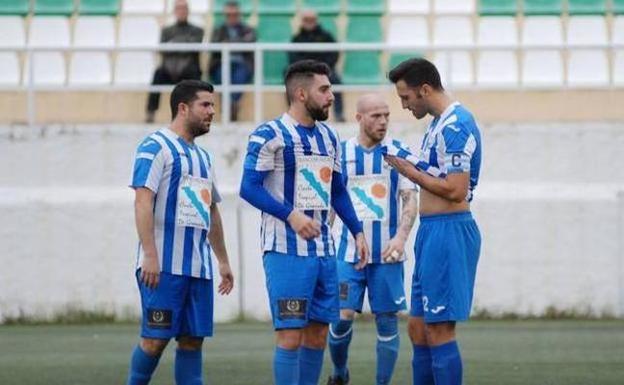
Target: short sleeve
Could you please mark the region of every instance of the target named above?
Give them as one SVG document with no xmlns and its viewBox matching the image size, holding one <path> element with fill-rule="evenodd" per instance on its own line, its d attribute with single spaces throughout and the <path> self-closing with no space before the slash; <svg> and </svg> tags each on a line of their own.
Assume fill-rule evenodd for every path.
<svg viewBox="0 0 624 385">
<path fill-rule="evenodd" d="M 448 174 L 469 172 L 472 156 L 476 148 L 476 140 L 470 129 L 464 123 L 453 123 L 443 127 L 442 134 L 445 146 L 445 151 L 444 158 Z"/>
<path fill-rule="evenodd" d="M 275 169 L 275 156 L 277 136 L 274 130 L 268 125 L 258 127 L 249 137 L 246 156 L 244 163 L 245 170 L 262 171 L 270 171 Z"/>
<path fill-rule="evenodd" d="M 335 151 L 333 169 L 333 171 L 337 172 L 342 174 L 342 157 L 343 147 L 339 137 L 338 133 L 332 130 L 326 126 Z"/>
<path fill-rule="evenodd" d="M 410 147 L 406 144 L 402 142 L 397 140 L 393 140 L 392 145 L 387 147 L 387 153 L 406 159 L 409 158 L 413 158 L 412 152 Z M 418 185 L 411 181 L 411 180 L 400 174 L 399 175 L 399 190 L 418 190 Z"/>
<path fill-rule="evenodd" d="M 212 167 L 211 166 L 210 171 L 212 183 L 212 202 L 215 203 L 219 203 L 222 201 L 222 197 L 219 192 L 217 179 L 215 169 L 216 168 Z"/>
<path fill-rule="evenodd" d="M 130 186 L 135 189 L 143 187 L 147 188 L 157 194 L 165 165 L 164 152 L 160 143 L 153 139 L 148 138 L 141 143 L 137 149 L 135 157 L 133 171 Z"/>
</svg>

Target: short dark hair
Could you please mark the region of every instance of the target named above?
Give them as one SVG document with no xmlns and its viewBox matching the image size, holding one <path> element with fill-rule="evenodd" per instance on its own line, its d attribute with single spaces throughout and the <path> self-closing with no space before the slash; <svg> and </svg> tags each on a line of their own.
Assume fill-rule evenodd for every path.
<svg viewBox="0 0 624 385">
<path fill-rule="evenodd" d="M 237 1 L 226 1 L 223 6 L 226 7 L 233 7 L 240 8 L 239 2 Z"/>
<path fill-rule="evenodd" d="M 410 87 L 417 87 L 426 84 L 437 90 L 444 90 L 441 81 L 440 75 L 434 64 L 423 58 L 412 58 L 402 62 L 399 64 L 389 72 L 388 77 L 391 82 L 396 84 L 398 81 L 403 80 Z"/>
<path fill-rule="evenodd" d="M 174 88 L 171 94 L 170 101 L 171 115 L 172 113 L 172 121 L 177 115 L 177 111 L 179 103 L 189 104 L 198 98 L 197 93 L 201 91 L 206 91 L 212 93 L 214 92 L 214 88 L 212 84 L 199 80 L 193 80 L 189 79 L 180 81 Z"/>
<path fill-rule="evenodd" d="M 285 72 L 284 81 L 286 88 L 288 100 L 292 100 L 291 95 L 293 90 L 291 86 L 295 80 L 310 80 L 316 75 L 324 75 L 329 77 L 331 73 L 331 70 L 327 64 L 316 60 L 301 60 L 289 65 Z"/>
</svg>

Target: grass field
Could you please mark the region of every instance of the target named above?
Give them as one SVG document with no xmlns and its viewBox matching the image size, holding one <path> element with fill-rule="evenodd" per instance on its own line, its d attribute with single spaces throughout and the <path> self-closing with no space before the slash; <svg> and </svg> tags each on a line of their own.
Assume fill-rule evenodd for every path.
<svg viewBox="0 0 624 385">
<path fill-rule="evenodd" d="M 460 337 L 465 369 L 465 384 L 472 385 L 595 385 L 624 384 L 624 321 L 473 321 L 460 327 Z M 0 326 L 0 385 L 74 385 L 78 384 L 101 385 L 124 384 L 130 352 L 137 340 L 138 326 L 123 324 L 40 326 Z M 262 323 L 237 323 L 216 326 L 216 337 L 205 342 L 204 353 L 206 384 L 257 385 L 271 384 L 271 368 L 273 336 L 270 325 Z M 373 384 L 375 375 L 375 332 L 373 323 L 357 322 L 355 328 L 350 363 L 353 385 Z M 410 367 L 411 352 L 404 325 L 402 325 L 402 345 L 393 384 L 411 384 Z M 172 384 L 173 346 L 169 346 L 151 383 L 157 385 Z M 321 383 L 325 383 L 330 367 L 327 354 Z"/>
</svg>

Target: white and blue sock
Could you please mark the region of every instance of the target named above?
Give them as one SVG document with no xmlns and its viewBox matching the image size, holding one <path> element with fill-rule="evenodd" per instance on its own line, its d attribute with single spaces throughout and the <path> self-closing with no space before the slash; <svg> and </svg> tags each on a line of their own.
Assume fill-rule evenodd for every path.
<svg viewBox="0 0 624 385">
<path fill-rule="evenodd" d="M 377 354 L 377 364 L 376 385 L 385 385 L 390 383 L 394 369 L 397 360 L 400 343 L 400 338 L 398 330 L 398 322 L 396 314 L 390 313 L 377 314 L 375 319 L 377 328 L 377 344 L 376 348 Z"/>
<path fill-rule="evenodd" d="M 462 385 L 462 361 L 458 346 L 455 340 L 450 342 L 436 346 L 431 346 L 432 366 L 436 385 Z"/>
<path fill-rule="evenodd" d="M 331 324 L 329 330 L 329 345 L 331 358 L 334 365 L 333 375 L 346 380 L 348 371 L 347 366 L 349 346 L 352 338 L 352 328 L 353 320 L 341 320 Z"/>
<path fill-rule="evenodd" d="M 426 345 L 415 345 L 414 343 L 413 348 L 412 369 L 413 385 L 434 385 L 434 381 L 432 369 L 432 361 L 430 348 Z"/>
<path fill-rule="evenodd" d="M 318 385 L 318 383 L 322 367 L 323 361 L 324 349 L 316 349 L 303 346 L 299 349 L 299 385 Z"/>
<path fill-rule="evenodd" d="M 274 375 L 274 381 L 275 385 L 299 385 L 299 350 L 289 350 L 276 346 L 274 357 L 273 369 Z"/>
<path fill-rule="evenodd" d="M 176 351 L 174 372 L 176 383 L 178 385 L 202 385 L 202 350 L 189 350 L 177 349 Z"/>
<path fill-rule="evenodd" d="M 151 356 L 147 354 L 137 345 L 134 350 L 131 358 L 129 375 L 127 381 L 127 385 L 144 385 L 148 384 L 155 369 L 160 359 L 160 355 L 156 356 Z"/>
</svg>

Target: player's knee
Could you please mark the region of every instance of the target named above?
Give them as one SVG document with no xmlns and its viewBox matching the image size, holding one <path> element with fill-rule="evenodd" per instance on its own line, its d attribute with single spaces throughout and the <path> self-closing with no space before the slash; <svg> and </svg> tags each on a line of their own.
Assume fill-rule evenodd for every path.
<svg viewBox="0 0 624 385">
<path fill-rule="evenodd" d="M 419 317 L 410 317 L 408 323 L 408 333 L 412 344 L 419 345 L 428 345 L 427 337 L 426 332 L 426 327 L 423 318 Z"/>
<path fill-rule="evenodd" d="M 440 345 L 446 343 L 455 339 L 455 322 L 442 322 L 438 323 L 434 323 L 426 325 L 426 332 L 427 344 L 431 346 Z"/>
<path fill-rule="evenodd" d="M 342 309 L 340 312 L 340 320 L 342 320 L 353 321 L 355 317 L 355 311 L 350 309 Z"/>
<path fill-rule="evenodd" d="M 161 339 L 142 338 L 140 342 L 140 347 L 147 355 L 152 356 L 157 356 L 161 355 L 167 345 L 168 341 L 169 340 Z"/>
<path fill-rule="evenodd" d="M 375 315 L 375 319 L 378 335 L 384 337 L 393 336 L 398 334 L 398 319 L 396 313 L 381 313 Z"/>
<path fill-rule="evenodd" d="M 201 350 L 203 342 L 203 338 L 196 338 L 185 336 L 178 338 L 178 348 L 182 350 Z"/>
<path fill-rule="evenodd" d="M 329 328 L 327 324 L 312 323 L 304 329 L 302 345 L 311 348 L 318 349 L 322 349 L 326 346 L 328 333 Z"/>
<path fill-rule="evenodd" d="M 299 348 L 301 344 L 302 338 L 302 333 L 301 329 L 281 329 L 283 330 L 278 330 L 276 335 L 277 341 L 277 345 L 282 348 L 288 350 L 295 350 Z"/>
</svg>

